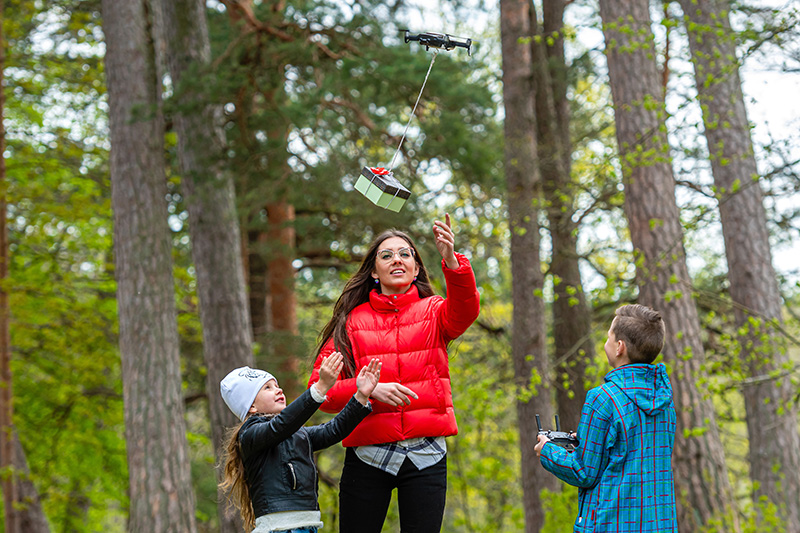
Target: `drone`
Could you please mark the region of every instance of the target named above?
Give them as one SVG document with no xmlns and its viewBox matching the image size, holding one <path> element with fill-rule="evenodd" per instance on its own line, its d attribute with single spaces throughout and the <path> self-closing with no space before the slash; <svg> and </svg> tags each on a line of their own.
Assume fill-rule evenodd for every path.
<svg viewBox="0 0 800 533">
<path fill-rule="evenodd" d="M 472 39 L 452 36 L 448 34 L 425 32 L 412 35 L 408 29 L 402 29 L 405 34 L 405 44 L 414 41 L 426 46 L 426 50 L 435 49 L 432 55 L 431 62 L 416 101 L 410 115 L 398 147 L 388 167 L 364 167 L 354 186 L 355 189 L 376 205 L 398 213 L 410 195 L 410 191 L 399 182 L 393 175 L 394 164 L 404 141 L 429 75 L 435 61 L 438 48 L 449 52 L 457 47 L 465 48 L 471 57 L 471 51 Z"/>
<path fill-rule="evenodd" d="M 418 42 L 422 45 L 426 46 L 426 50 L 430 50 L 430 48 L 443 49 L 447 51 L 453 50 L 457 47 L 465 48 L 471 57 L 471 51 L 472 39 L 468 38 L 457 37 L 447 34 L 427 32 L 416 34 L 411 34 L 409 29 L 399 30 L 405 32 L 404 37 L 405 44 L 414 41 Z"/>
</svg>

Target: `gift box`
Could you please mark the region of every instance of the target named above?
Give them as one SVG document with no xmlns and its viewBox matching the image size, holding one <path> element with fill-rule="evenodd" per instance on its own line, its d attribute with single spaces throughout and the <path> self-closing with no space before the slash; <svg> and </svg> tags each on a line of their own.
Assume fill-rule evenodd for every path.
<svg viewBox="0 0 800 533">
<path fill-rule="evenodd" d="M 365 196 L 376 205 L 398 213 L 410 195 L 410 191 L 397 181 L 389 170 L 381 167 L 364 167 L 355 185 L 355 189 Z"/>
</svg>

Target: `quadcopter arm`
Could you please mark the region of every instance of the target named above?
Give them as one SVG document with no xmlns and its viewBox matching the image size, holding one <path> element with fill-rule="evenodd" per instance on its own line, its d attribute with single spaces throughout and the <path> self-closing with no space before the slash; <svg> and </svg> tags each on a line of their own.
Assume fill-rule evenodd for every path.
<svg viewBox="0 0 800 533">
<path fill-rule="evenodd" d="M 426 46 L 426 49 L 435 48 L 450 51 L 457 47 L 465 48 L 470 56 L 471 52 L 472 39 L 457 37 L 447 34 L 443 34 L 428 32 L 413 34 L 407 29 L 403 29 L 405 43 L 413 41 L 418 42 L 422 45 Z"/>
</svg>

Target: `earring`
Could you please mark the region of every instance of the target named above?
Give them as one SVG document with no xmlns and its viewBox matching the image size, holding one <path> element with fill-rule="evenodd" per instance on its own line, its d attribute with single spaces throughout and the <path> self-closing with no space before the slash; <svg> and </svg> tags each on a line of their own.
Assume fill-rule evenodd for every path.
<svg viewBox="0 0 800 533">
<path fill-rule="evenodd" d="M 413 281 L 416 281 L 417 279 L 416 275 L 413 279 Z"/>
<path fill-rule="evenodd" d="M 379 283 L 379 279 L 375 278 L 375 284 L 378 284 Z"/>
</svg>

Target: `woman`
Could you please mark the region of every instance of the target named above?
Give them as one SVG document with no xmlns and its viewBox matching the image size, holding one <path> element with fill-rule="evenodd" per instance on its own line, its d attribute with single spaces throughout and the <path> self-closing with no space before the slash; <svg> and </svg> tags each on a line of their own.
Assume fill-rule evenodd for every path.
<svg viewBox="0 0 800 533">
<path fill-rule="evenodd" d="M 457 434 L 448 364 L 447 345 L 465 331 L 479 315 L 479 297 L 473 271 L 466 257 L 454 252 L 454 236 L 448 214 L 444 222 L 434 221 L 433 231 L 447 286 L 447 299 L 434 295 L 425 267 L 412 240 L 403 232 L 390 230 L 377 237 L 370 247 L 357 273 L 349 280 L 337 302 L 331 319 L 321 333 L 314 370 L 308 386 L 318 381 L 320 364 L 328 354 L 338 350 L 345 355 L 345 367 L 339 380 L 329 391 L 321 409 L 328 412 L 339 412 L 355 392 L 355 374 L 374 357 L 382 362 L 381 379 L 372 394 L 373 411 L 342 443 L 347 449 L 340 485 L 340 531 L 348 533 L 377 533 L 381 531 L 393 490 L 397 488 L 402 532 L 440 532 L 445 504 L 447 468 L 445 437 Z"/>
</svg>

